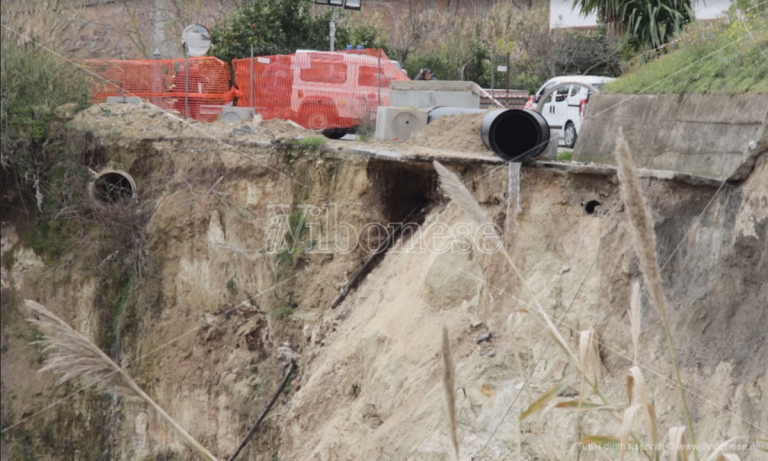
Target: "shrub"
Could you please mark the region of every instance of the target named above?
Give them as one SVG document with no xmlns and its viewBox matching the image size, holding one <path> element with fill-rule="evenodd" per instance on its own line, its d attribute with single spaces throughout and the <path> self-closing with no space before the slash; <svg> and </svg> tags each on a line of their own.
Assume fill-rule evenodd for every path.
<svg viewBox="0 0 768 461">
<path fill-rule="evenodd" d="M 51 165 L 49 159 L 53 146 L 51 140 L 52 133 L 50 127 L 56 107 L 71 102 L 83 105 L 87 97 L 87 83 L 85 77 L 70 63 L 61 60 L 48 51 L 34 47 L 19 47 L 7 40 L 3 40 L 1 65 L 2 107 L 0 111 L 0 123 L 2 127 L 0 138 L 1 158 L 4 188 L 11 177 L 15 177 L 23 182 L 30 181 Z"/>
<path fill-rule="evenodd" d="M 26 2 L 10 0 L 0 3 L 4 26 L 1 33 L 0 88 L 0 165 L 2 169 L 2 196 L 4 205 L 13 198 L 11 192 L 25 192 L 32 185 L 39 185 L 44 181 L 49 169 L 54 165 L 56 152 L 61 150 L 62 134 L 51 129 L 55 109 L 66 102 L 83 105 L 87 97 L 87 80 L 77 67 L 53 53 L 69 49 L 77 36 L 74 24 L 81 11 L 78 4 L 73 0 Z M 66 15 L 58 14 L 56 9 L 68 11 Z"/>
<path fill-rule="evenodd" d="M 212 37 L 211 54 L 227 62 L 233 59 L 250 57 L 251 45 L 255 55 L 290 54 L 300 49 L 328 50 L 330 46 L 329 30 L 332 8 L 324 8 L 322 14 L 313 12 L 310 0 L 262 0 L 245 3 L 220 25 L 211 29 Z M 375 47 L 383 44 L 378 22 L 361 20 L 358 13 L 341 13 L 336 21 L 336 48 L 341 49 L 348 43 L 370 47 Z"/>
</svg>

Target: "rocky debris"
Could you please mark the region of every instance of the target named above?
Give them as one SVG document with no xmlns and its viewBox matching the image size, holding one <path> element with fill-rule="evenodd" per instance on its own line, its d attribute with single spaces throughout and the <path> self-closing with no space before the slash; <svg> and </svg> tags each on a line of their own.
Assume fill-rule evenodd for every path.
<svg viewBox="0 0 768 461">
<path fill-rule="evenodd" d="M 490 342 L 490 341 L 492 337 L 492 333 L 488 331 L 484 331 L 479 333 L 475 336 L 475 341 L 478 345 L 479 344 L 483 342 Z"/>
<path fill-rule="evenodd" d="M 293 350 L 291 346 L 290 341 L 284 341 L 277 349 L 277 356 L 279 360 L 291 361 L 296 359 L 297 353 Z"/>
</svg>

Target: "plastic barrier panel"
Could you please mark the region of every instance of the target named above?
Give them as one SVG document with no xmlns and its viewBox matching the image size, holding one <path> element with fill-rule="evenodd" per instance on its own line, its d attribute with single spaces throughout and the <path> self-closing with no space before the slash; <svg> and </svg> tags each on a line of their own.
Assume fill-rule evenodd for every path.
<svg viewBox="0 0 768 461">
<path fill-rule="evenodd" d="M 96 103 L 104 102 L 108 96 L 136 96 L 165 109 L 178 111 L 182 116 L 204 121 L 214 121 L 221 113 L 221 107 L 231 102 L 236 92 L 230 88 L 230 71 L 227 64 L 215 58 L 209 57 L 189 58 L 188 80 L 186 59 L 160 60 L 89 60 L 81 61 L 82 65 L 103 78 L 91 77 L 90 92 L 91 100 Z"/>
<path fill-rule="evenodd" d="M 318 130 L 358 126 L 362 121 L 375 119 L 378 106 L 388 106 L 390 89 L 392 80 L 410 80 L 381 50 L 367 49 L 336 52 L 301 52 L 289 55 L 276 55 L 232 60 L 236 85 L 243 96 L 238 98 L 237 105 L 241 107 L 252 107 L 265 119 L 277 118 L 293 120 L 306 128 Z"/>
</svg>

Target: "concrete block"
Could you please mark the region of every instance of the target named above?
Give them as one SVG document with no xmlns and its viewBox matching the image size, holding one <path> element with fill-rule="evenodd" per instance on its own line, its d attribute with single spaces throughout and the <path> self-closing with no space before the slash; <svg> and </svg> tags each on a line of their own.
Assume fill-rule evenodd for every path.
<svg viewBox="0 0 768 461">
<path fill-rule="evenodd" d="M 234 122 L 247 120 L 251 120 L 255 113 L 253 108 L 247 107 L 230 107 L 226 106 L 222 108 L 222 114 L 220 120 L 228 122 Z"/>
<path fill-rule="evenodd" d="M 428 111 L 409 107 L 379 107 L 377 111 L 376 134 L 376 139 L 389 140 L 396 139 L 401 141 L 409 139 L 413 133 L 422 129 L 427 125 Z"/>
<path fill-rule="evenodd" d="M 129 104 L 140 105 L 144 102 L 140 97 L 136 97 L 108 96 L 105 103 L 115 104 L 113 103 Z"/>
<path fill-rule="evenodd" d="M 481 90 L 474 82 L 454 81 L 399 81 L 392 83 L 392 88 L 390 92 L 390 105 L 397 107 L 431 108 L 443 106 L 447 107 L 480 108 Z"/>
</svg>

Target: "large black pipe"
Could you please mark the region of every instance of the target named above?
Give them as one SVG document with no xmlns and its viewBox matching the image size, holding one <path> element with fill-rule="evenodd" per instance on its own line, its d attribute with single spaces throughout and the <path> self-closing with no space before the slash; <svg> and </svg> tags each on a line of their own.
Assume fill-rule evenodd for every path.
<svg viewBox="0 0 768 461">
<path fill-rule="evenodd" d="M 485 145 L 500 157 L 508 161 L 519 162 L 525 162 L 539 155 L 546 150 L 550 139 L 550 132 L 548 124 L 541 114 L 534 111 L 515 109 L 502 109 L 489 112 L 483 117 L 480 135 Z M 454 115 L 487 112 L 482 109 L 472 109 L 448 107 L 441 107 L 430 110 L 428 117 L 428 124 L 444 115 Z"/>
</svg>

